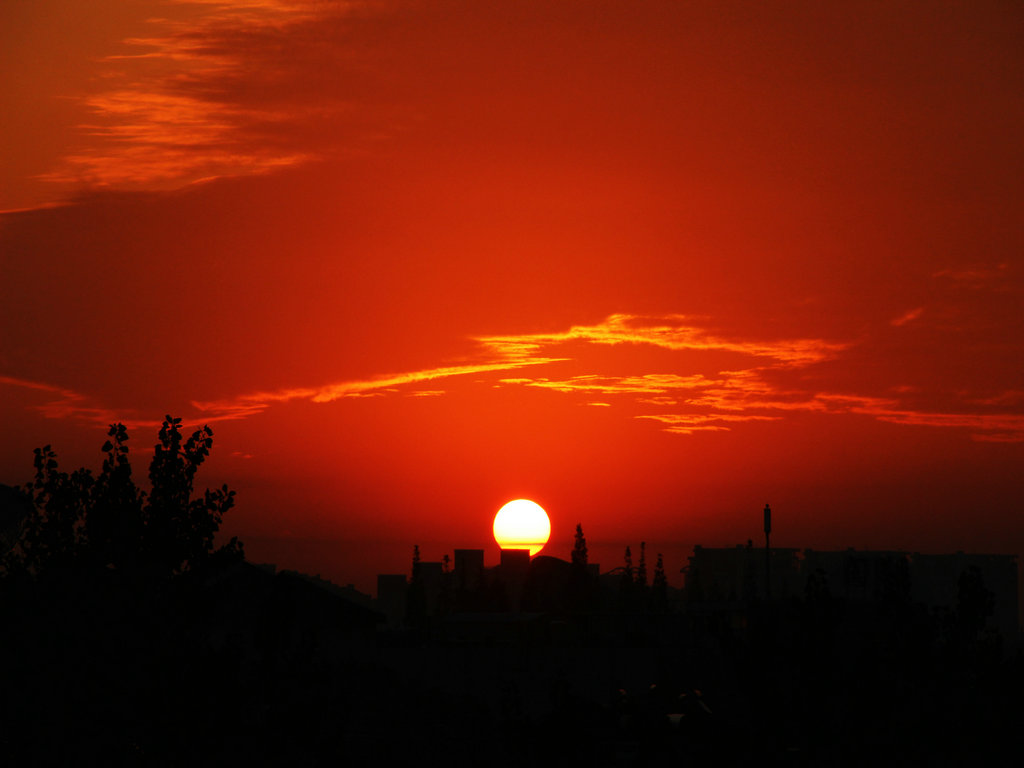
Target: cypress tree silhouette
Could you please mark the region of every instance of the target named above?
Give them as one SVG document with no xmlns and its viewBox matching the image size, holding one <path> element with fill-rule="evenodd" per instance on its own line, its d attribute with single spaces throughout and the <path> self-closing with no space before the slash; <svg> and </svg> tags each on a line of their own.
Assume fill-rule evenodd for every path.
<svg viewBox="0 0 1024 768">
<path fill-rule="evenodd" d="M 646 590 L 648 584 L 647 580 L 646 557 L 645 553 L 646 543 L 642 540 L 640 547 L 640 556 L 636 574 L 636 582 L 641 590 Z"/>
<path fill-rule="evenodd" d="M 667 579 L 664 568 L 662 554 L 658 552 L 651 587 L 653 603 L 656 610 L 661 611 L 667 609 Z"/>
<path fill-rule="evenodd" d="M 596 583 L 592 579 L 588 569 L 588 548 L 581 524 L 577 523 L 573 550 L 571 554 L 571 568 L 569 576 L 569 602 L 574 610 L 586 612 L 593 609 L 596 598 Z"/>
<path fill-rule="evenodd" d="M 570 559 L 575 566 L 585 569 L 588 563 L 588 551 L 585 537 L 580 523 L 577 523 L 573 551 Z"/>
</svg>

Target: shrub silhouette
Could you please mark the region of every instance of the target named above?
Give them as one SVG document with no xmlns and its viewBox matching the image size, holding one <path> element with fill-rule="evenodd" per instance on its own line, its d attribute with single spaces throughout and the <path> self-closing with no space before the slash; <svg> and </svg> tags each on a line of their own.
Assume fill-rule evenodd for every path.
<svg viewBox="0 0 1024 768">
<path fill-rule="evenodd" d="M 49 444 L 34 451 L 35 480 L 20 490 L 32 508 L 22 529 L 18 544 L 7 557 L 7 571 L 20 570 L 39 577 L 53 577 L 80 569 L 113 570 L 162 579 L 194 569 L 215 554 L 227 558 L 242 557 L 242 544 L 235 538 L 214 553 L 214 539 L 225 513 L 233 507 L 235 493 L 225 485 L 193 499 L 194 476 L 212 448 L 213 432 L 207 425 L 183 440 L 180 418 L 165 417 L 149 468 L 150 492 L 136 487 L 128 454 L 128 434 L 124 424 L 112 424 L 102 450 L 105 456 L 99 476 L 84 468 L 68 473 L 59 470 L 56 454 Z"/>
</svg>

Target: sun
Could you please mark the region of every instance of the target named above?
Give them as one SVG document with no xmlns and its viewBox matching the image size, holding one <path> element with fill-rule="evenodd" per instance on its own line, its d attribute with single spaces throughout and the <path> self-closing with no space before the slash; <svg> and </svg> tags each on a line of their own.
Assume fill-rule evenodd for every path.
<svg viewBox="0 0 1024 768">
<path fill-rule="evenodd" d="M 494 538 L 502 549 L 529 549 L 531 557 L 542 551 L 550 535 L 550 521 L 544 509 L 534 502 L 526 499 L 516 499 L 505 504 L 496 514 L 493 525 Z"/>
</svg>

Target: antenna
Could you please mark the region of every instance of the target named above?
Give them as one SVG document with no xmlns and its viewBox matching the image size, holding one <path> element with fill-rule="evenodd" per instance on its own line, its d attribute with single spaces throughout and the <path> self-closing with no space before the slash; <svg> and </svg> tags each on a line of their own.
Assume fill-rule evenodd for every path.
<svg viewBox="0 0 1024 768">
<path fill-rule="evenodd" d="M 770 600 L 771 594 L 770 571 L 770 543 L 771 521 L 771 511 L 770 506 L 766 503 L 764 510 L 764 530 L 766 542 L 765 553 L 765 590 L 766 598 Z"/>
</svg>

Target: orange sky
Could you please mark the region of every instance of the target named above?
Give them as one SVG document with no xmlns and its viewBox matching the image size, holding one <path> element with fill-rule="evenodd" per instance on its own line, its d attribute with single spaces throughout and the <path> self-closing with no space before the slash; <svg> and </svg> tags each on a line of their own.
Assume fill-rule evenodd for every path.
<svg viewBox="0 0 1024 768">
<path fill-rule="evenodd" d="M 312 569 L 295 543 L 312 539 L 341 553 L 314 568 L 370 589 L 372 570 L 402 570 L 413 542 L 431 559 L 456 546 L 489 546 L 492 514 L 509 498 L 533 497 L 552 514 L 552 554 L 567 555 L 577 520 L 595 543 L 730 544 L 760 537 L 760 508 L 772 502 L 777 545 L 1021 552 L 1024 442 L 1024 219 L 1024 10 L 1008 3 L 448 2 L 330 2 L 316 0 L 35 0 L 0 5 L 0 334 L 1 482 L 30 480 L 32 448 L 51 442 L 66 466 L 99 466 L 106 424 L 129 423 L 140 477 L 164 412 L 215 427 L 214 455 L 199 482 L 232 484 L 239 496 L 226 529 L 255 542 L 259 558 Z"/>
</svg>

